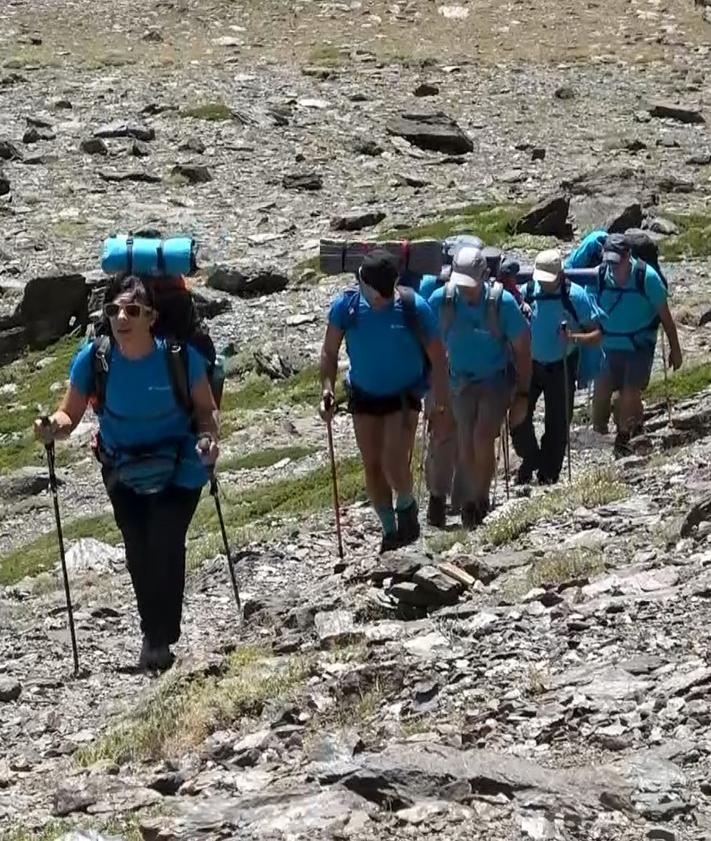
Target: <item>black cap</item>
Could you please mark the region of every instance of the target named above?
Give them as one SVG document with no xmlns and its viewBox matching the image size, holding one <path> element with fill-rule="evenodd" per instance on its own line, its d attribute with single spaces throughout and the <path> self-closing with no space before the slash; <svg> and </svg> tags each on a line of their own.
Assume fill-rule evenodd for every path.
<svg viewBox="0 0 711 841">
<path fill-rule="evenodd" d="M 629 253 L 631 249 L 629 241 L 625 235 L 620 233 L 615 233 L 608 236 L 605 240 L 603 247 L 603 260 L 607 262 L 618 263 Z"/>
<path fill-rule="evenodd" d="M 520 271 L 520 266 L 519 262 L 512 258 L 504 258 L 500 266 L 499 273 L 500 275 L 513 276 L 517 276 Z"/>
<path fill-rule="evenodd" d="M 391 297 L 399 274 L 397 261 L 390 253 L 379 248 L 364 257 L 360 270 L 360 279 L 385 297 Z"/>
</svg>

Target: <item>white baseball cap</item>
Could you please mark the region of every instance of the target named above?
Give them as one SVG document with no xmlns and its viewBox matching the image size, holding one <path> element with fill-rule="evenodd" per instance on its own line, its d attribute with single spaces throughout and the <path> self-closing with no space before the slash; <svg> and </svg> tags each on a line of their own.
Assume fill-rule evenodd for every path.
<svg viewBox="0 0 711 841">
<path fill-rule="evenodd" d="M 539 252 L 535 260 L 533 274 L 533 280 L 538 282 L 551 283 L 556 281 L 563 270 L 562 256 L 559 250 L 555 249 Z"/>
<path fill-rule="evenodd" d="M 486 277 L 488 270 L 488 265 L 485 257 L 480 249 L 466 246 L 459 249 L 456 253 L 453 261 L 451 279 L 457 286 L 475 288 Z"/>
</svg>

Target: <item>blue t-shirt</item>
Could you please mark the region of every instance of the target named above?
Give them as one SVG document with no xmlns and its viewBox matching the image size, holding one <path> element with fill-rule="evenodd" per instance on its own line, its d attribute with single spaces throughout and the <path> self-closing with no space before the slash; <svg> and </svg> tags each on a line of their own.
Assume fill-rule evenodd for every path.
<svg viewBox="0 0 711 841">
<path fill-rule="evenodd" d="M 667 290 L 656 271 L 650 265 L 646 266 L 644 285 L 645 294 L 638 293 L 636 283 L 637 260 L 631 259 L 630 274 L 624 287 L 617 287 L 609 268 L 606 271 L 602 293 L 597 295 L 597 304 L 602 313 L 603 338 L 602 347 L 606 350 L 635 350 L 637 346 L 656 346 L 657 327 L 646 329 L 657 317 L 659 308 L 667 302 Z M 629 290 L 621 294 L 619 288 L 624 288 Z"/>
<path fill-rule="evenodd" d="M 528 329 L 528 325 L 515 300 L 509 292 L 503 291 L 498 306 L 498 321 L 501 337 L 494 336 L 488 328 L 487 303 L 490 287 L 486 282 L 479 305 L 470 304 L 455 290 L 451 321 L 447 324 L 448 318 L 445 314 L 445 287 L 441 287 L 432 294 L 429 303 L 442 329 L 449 357 L 450 370 L 454 381 L 463 378 L 476 381 L 493 381 L 506 372 L 512 358 L 508 345 Z"/>
<path fill-rule="evenodd" d="M 603 229 L 597 229 L 586 235 L 579 245 L 571 253 L 565 261 L 565 269 L 577 269 L 592 268 L 598 265 L 602 262 L 602 246 L 608 235 L 607 231 Z"/>
<path fill-rule="evenodd" d="M 566 321 L 573 332 L 581 332 L 589 330 L 595 326 L 595 322 L 599 317 L 597 309 L 584 288 L 577 284 L 571 282 L 569 298 L 578 319 L 573 318 L 569 310 L 565 308 L 559 290 L 550 297 L 543 293 L 538 282 L 534 282 L 531 296 L 527 288 L 524 299 L 529 302 L 532 309 L 531 326 L 532 358 L 536 361 L 546 364 L 562 360 L 567 346 L 569 356 L 577 349 L 573 344 L 564 341 L 560 332 L 561 322 Z M 533 301 L 528 301 L 529 297 L 533 297 Z"/>
<path fill-rule="evenodd" d="M 135 360 L 124 357 L 116 345 L 112 345 L 104 409 L 99 416 L 99 428 L 102 444 L 108 453 L 120 453 L 145 447 L 148 451 L 174 441 L 181 452 L 173 484 L 187 488 L 200 488 L 206 483 L 208 475 L 195 450 L 196 440 L 188 414 L 176 403 L 166 357 L 165 342 L 155 339 L 155 349 L 146 356 Z M 72 363 L 70 371 L 70 383 L 84 395 L 89 396 L 94 392 L 94 375 L 92 359 L 92 346 L 90 342 L 78 351 Z M 206 362 L 198 352 L 188 345 L 188 378 L 191 391 L 206 373 Z"/>
<path fill-rule="evenodd" d="M 439 277 L 436 275 L 429 274 L 423 276 L 420 284 L 419 295 L 428 302 L 434 292 L 439 286 Z"/>
<path fill-rule="evenodd" d="M 424 351 L 416 335 L 407 327 L 400 298 L 396 295 L 393 303 L 380 310 L 373 309 L 364 294 L 350 290 L 339 295 L 331 304 L 328 323 L 345 332 L 346 347 L 350 362 L 348 380 L 352 386 L 372 396 L 379 397 L 398 395 L 405 391 L 411 391 L 422 396 L 427 389 Z M 415 308 L 418 325 L 427 344 L 438 335 L 437 325 L 429 306 L 419 295 L 414 294 Z M 358 314 L 349 313 L 356 295 L 358 300 Z"/>
</svg>

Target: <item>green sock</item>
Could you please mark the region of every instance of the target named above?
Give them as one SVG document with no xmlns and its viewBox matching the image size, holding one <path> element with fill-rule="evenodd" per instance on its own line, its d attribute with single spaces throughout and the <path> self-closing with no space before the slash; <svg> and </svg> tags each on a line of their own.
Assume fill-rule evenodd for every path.
<svg viewBox="0 0 711 841">
<path fill-rule="evenodd" d="M 397 530 L 395 518 L 395 514 L 391 506 L 376 506 L 375 510 L 381 522 L 384 534 L 389 535 L 394 534 Z"/>
<path fill-rule="evenodd" d="M 414 497 L 412 492 L 405 492 L 397 495 L 396 504 L 396 510 L 400 512 L 404 511 L 410 508 L 414 501 Z"/>
</svg>

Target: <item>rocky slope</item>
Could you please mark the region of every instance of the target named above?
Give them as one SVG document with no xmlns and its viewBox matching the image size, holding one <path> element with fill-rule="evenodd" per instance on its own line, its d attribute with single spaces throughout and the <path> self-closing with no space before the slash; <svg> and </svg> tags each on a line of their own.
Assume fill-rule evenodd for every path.
<svg viewBox="0 0 711 841">
<path fill-rule="evenodd" d="M 25 439 L 35 403 L 50 405 L 61 388 L 74 338 L 41 348 L 0 370 L 0 837 L 4 839 L 105 838 L 272 838 L 703 839 L 711 836 L 708 636 L 711 395 L 707 368 L 709 279 L 708 22 L 692 2 L 524 3 L 237 3 L 166 0 L 148 9 L 132 0 L 91 4 L 10 0 L 0 33 L 0 356 L 12 358 L 27 340 L 42 346 L 93 307 L 100 240 L 111 232 L 146 225 L 198 234 L 205 272 L 197 279 L 216 343 L 236 348 L 225 408 L 223 494 L 245 607 L 239 622 L 209 497 L 202 502 L 190 540 L 191 569 L 178 663 L 161 679 L 135 673 L 137 627 L 128 577 L 88 448 L 91 418 L 62 450 L 62 488 L 82 670 L 74 677 L 42 457 Z M 579 394 L 571 487 L 506 494 L 500 471 L 495 514 L 477 535 L 427 533 L 415 549 L 384 561 L 376 557 L 377 529 L 363 498 L 349 420 L 336 418 L 346 559 L 336 557 L 324 430 L 315 417 L 314 365 L 327 304 L 344 280 L 323 281 L 309 267 L 320 237 L 357 224 L 372 236 L 403 225 L 456 226 L 457 207 L 526 259 L 550 238 L 514 237 L 491 218 L 518 218 L 527 205 L 551 194 L 564 197 L 575 232 L 625 212 L 660 238 L 691 374 L 674 380 L 675 409 L 670 426 L 657 379 L 647 431 L 635 455 L 613 466 L 610 441 L 584 427 L 585 394 Z M 413 134 L 397 117 L 439 111 L 457 123 L 444 143 L 427 121 Z M 69 307 L 63 283 L 80 291 Z"/>
</svg>

